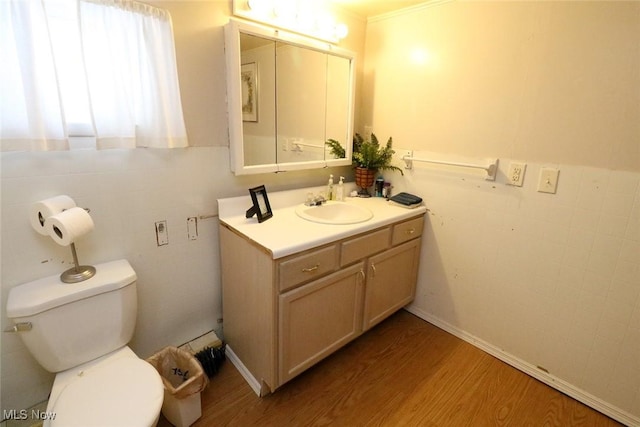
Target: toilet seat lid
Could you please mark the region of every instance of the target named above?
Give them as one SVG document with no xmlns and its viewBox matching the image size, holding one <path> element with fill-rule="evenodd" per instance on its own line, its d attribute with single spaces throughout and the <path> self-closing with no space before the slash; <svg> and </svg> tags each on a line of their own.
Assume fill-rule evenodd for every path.
<svg viewBox="0 0 640 427">
<path fill-rule="evenodd" d="M 64 388 L 55 403 L 48 410 L 55 414 L 50 426 L 83 426 L 151 426 L 159 415 L 164 397 L 164 389 L 159 373 L 148 363 L 138 358 L 124 357 L 83 372 Z"/>
</svg>

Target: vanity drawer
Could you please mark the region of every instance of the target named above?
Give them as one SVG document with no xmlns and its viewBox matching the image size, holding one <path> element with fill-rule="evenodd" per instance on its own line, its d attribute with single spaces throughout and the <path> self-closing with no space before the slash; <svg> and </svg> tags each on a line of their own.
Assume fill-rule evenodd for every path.
<svg viewBox="0 0 640 427">
<path fill-rule="evenodd" d="M 389 247 L 390 237 L 391 232 L 389 227 L 352 239 L 348 240 L 342 243 L 341 258 L 341 265 L 344 266 L 373 254 L 377 253 Z"/>
<path fill-rule="evenodd" d="M 338 267 L 337 262 L 337 245 L 333 245 L 319 249 L 314 250 L 286 260 L 279 263 L 279 289 L 281 293 L 300 284 L 321 276 L 329 272 L 335 271 Z"/>
<path fill-rule="evenodd" d="M 394 246 L 415 238 L 420 236 L 422 233 L 424 220 L 422 216 L 420 217 L 397 224 L 393 226 L 393 230 L 392 245 Z"/>
</svg>

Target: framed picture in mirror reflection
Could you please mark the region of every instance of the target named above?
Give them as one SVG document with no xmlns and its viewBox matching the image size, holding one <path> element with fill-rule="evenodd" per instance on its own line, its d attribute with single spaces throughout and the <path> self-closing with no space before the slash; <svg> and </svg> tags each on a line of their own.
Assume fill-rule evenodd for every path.
<svg viewBox="0 0 640 427">
<path fill-rule="evenodd" d="M 254 122 L 258 122 L 258 69 L 256 61 L 251 63 L 243 64 L 241 66 L 242 108 L 243 121 Z"/>
</svg>

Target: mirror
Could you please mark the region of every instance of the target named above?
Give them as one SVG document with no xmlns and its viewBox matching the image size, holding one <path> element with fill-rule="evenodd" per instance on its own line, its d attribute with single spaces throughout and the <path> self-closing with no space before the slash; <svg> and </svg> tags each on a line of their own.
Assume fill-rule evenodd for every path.
<svg viewBox="0 0 640 427">
<path fill-rule="evenodd" d="M 353 112 L 355 61 L 353 53 L 328 44 L 254 24 L 232 19 L 225 29 L 227 64 L 228 102 L 231 166 L 235 174 L 247 174 L 316 168 L 351 164 L 351 140 L 353 132 Z M 324 144 L 327 139 L 336 139 L 345 145 L 346 158 L 335 159 Z"/>
</svg>

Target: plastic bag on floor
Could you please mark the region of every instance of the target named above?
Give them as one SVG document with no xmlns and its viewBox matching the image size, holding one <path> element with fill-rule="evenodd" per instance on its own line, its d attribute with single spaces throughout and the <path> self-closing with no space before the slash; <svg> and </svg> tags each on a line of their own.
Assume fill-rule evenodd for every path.
<svg viewBox="0 0 640 427">
<path fill-rule="evenodd" d="M 200 392 L 208 385 L 208 378 L 198 360 L 188 352 L 179 349 L 170 345 L 146 360 L 154 366 L 161 376 L 165 388 L 167 392 L 177 399 L 182 399 Z"/>
</svg>

